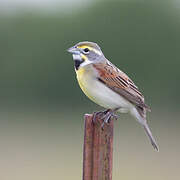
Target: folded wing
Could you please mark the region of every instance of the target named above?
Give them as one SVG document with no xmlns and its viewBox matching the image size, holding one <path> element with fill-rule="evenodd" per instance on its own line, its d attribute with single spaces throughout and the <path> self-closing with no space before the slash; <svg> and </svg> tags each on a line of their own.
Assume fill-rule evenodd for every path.
<svg viewBox="0 0 180 180">
<path fill-rule="evenodd" d="M 133 104 L 137 107 L 137 109 L 142 116 L 145 116 L 145 111 L 148 110 L 150 111 L 150 109 L 144 102 L 144 97 L 140 91 L 139 92 L 138 88 L 133 82 L 127 75 L 112 64 L 109 61 L 105 64 L 94 64 L 93 66 L 95 67 L 99 74 L 99 80 L 115 92 L 122 96 L 127 100 Z"/>
</svg>

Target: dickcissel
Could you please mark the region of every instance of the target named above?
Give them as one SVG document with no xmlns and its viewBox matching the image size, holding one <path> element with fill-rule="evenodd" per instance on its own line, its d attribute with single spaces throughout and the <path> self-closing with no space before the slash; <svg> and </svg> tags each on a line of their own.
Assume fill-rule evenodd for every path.
<svg viewBox="0 0 180 180">
<path fill-rule="evenodd" d="M 143 95 L 138 88 L 133 82 L 125 73 L 120 70 L 108 60 L 105 57 L 99 46 L 95 43 L 86 41 L 85 42 L 81 42 L 72 47 L 68 49 L 68 52 L 72 53 L 76 73 L 78 82 L 82 90 L 86 96 L 97 104 L 107 109 L 105 112 L 104 121 L 107 123 L 111 117 L 116 111 L 122 113 L 129 113 L 142 125 L 150 140 L 152 145 L 157 151 L 159 150 L 156 142 L 147 123 L 146 116 L 146 111 L 150 111 L 150 108 L 145 104 Z"/>
</svg>

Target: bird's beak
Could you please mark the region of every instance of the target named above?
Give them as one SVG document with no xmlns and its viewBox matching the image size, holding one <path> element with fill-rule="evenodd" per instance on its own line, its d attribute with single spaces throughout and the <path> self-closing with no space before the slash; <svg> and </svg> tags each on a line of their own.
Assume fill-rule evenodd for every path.
<svg viewBox="0 0 180 180">
<path fill-rule="evenodd" d="M 75 54 L 79 54 L 79 50 L 75 47 L 74 46 L 66 50 L 70 53 Z"/>
</svg>

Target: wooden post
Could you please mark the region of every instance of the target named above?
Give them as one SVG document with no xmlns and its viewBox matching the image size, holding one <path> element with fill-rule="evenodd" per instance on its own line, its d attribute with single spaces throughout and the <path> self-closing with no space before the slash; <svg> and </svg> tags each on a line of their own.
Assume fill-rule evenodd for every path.
<svg viewBox="0 0 180 180">
<path fill-rule="evenodd" d="M 91 114 L 86 114 L 84 118 L 85 119 L 84 136 L 84 142 L 83 163 L 83 180 L 112 180 L 112 165 L 113 145 L 113 120 L 111 120 L 109 124 L 104 124 L 103 129 L 102 126 L 103 120 L 98 116 L 95 117 L 95 121 L 93 123 L 93 115 Z"/>
</svg>

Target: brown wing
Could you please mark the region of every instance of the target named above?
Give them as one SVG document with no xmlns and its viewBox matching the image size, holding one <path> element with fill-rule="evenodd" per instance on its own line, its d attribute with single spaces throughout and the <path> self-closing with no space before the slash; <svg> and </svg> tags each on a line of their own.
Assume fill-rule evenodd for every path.
<svg viewBox="0 0 180 180">
<path fill-rule="evenodd" d="M 108 61 L 107 62 L 106 64 L 95 64 L 93 65 L 96 69 L 98 72 L 100 77 L 98 79 L 107 86 L 117 93 L 122 96 L 127 100 L 132 103 L 137 107 L 137 111 L 139 107 L 139 110 L 144 111 L 144 109 L 146 109 L 150 111 L 150 109 L 144 102 L 144 98 L 140 91 L 139 92 L 138 88 L 128 76 Z M 144 114 L 143 111 L 142 113 Z"/>
</svg>

